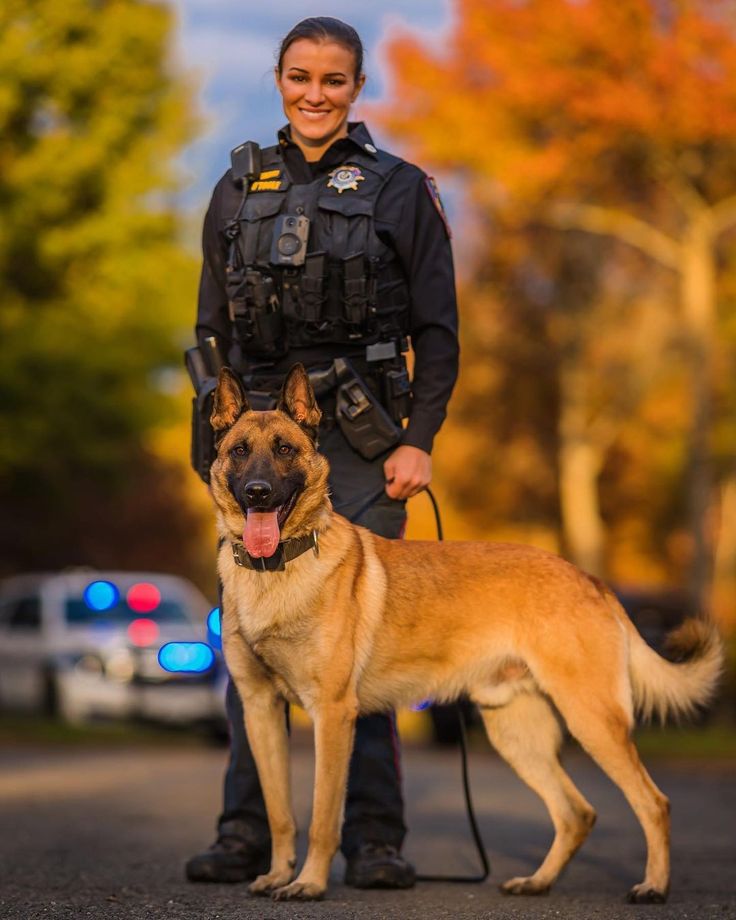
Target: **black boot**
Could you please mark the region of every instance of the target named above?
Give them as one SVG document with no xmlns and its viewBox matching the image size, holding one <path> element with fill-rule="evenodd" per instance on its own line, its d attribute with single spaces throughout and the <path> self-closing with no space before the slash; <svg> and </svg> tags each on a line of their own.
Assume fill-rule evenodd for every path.
<svg viewBox="0 0 736 920">
<path fill-rule="evenodd" d="M 416 879 L 415 868 L 402 857 L 394 846 L 377 843 L 365 843 L 348 858 L 344 884 L 357 888 L 407 889 L 414 886 Z"/>
<path fill-rule="evenodd" d="M 268 872 L 270 865 L 270 846 L 252 842 L 236 835 L 221 833 L 216 841 L 207 849 L 190 858 L 185 865 L 185 873 L 188 880 L 195 882 L 238 883 L 252 880 L 258 875 Z"/>
</svg>

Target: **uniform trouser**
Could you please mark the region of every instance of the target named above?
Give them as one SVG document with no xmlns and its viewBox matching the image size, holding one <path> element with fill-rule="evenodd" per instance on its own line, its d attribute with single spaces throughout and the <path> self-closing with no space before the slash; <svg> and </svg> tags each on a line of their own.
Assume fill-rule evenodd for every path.
<svg viewBox="0 0 736 920">
<path fill-rule="evenodd" d="M 398 743 L 394 713 L 361 716 L 357 721 L 354 748 L 350 764 L 341 846 L 342 852 L 349 857 L 365 842 L 379 842 L 400 848 L 406 832 L 404 821 Z M 331 497 L 335 510 L 354 521 L 382 536 L 393 538 L 402 536 L 406 518 L 405 503 L 392 500 L 384 494 L 366 510 L 365 505 L 384 485 L 383 465 L 386 455 L 372 461 L 364 461 L 347 443 L 337 427 L 320 432 L 320 451 L 329 459 Z M 218 823 L 220 834 L 233 833 L 255 843 L 266 843 L 269 835 L 265 808 L 255 765 L 244 728 L 242 705 L 233 683 L 228 681 L 226 705 L 231 734 L 231 752 L 224 785 L 224 809 Z"/>
</svg>

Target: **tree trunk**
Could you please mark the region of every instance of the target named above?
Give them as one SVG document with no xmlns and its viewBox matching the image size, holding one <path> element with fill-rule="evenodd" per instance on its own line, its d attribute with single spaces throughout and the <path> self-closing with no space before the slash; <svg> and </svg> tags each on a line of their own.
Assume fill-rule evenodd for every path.
<svg viewBox="0 0 736 920">
<path fill-rule="evenodd" d="M 573 562 L 591 574 L 604 576 L 604 540 L 605 528 L 600 512 L 598 492 L 598 481 L 603 461 L 603 451 L 593 443 L 588 426 L 583 398 L 584 388 L 577 375 L 562 372 L 558 454 L 560 501 L 564 545 Z"/>
<path fill-rule="evenodd" d="M 693 604 L 703 612 L 709 611 L 713 571 L 714 543 L 711 514 L 713 498 L 713 474 L 710 439 L 712 425 L 714 328 L 715 324 L 715 266 L 714 243 L 709 211 L 704 210 L 691 221 L 684 236 L 682 247 L 681 293 L 691 371 L 692 415 L 688 436 L 688 467 L 687 490 L 688 523 L 692 541 L 692 556 L 688 586 Z"/>
<path fill-rule="evenodd" d="M 732 633 L 736 627 L 736 471 L 732 471 L 721 484 L 720 493 L 720 519 L 715 554 L 713 604 L 714 613 L 718 622 L 726 633 Z"/>
</svg>

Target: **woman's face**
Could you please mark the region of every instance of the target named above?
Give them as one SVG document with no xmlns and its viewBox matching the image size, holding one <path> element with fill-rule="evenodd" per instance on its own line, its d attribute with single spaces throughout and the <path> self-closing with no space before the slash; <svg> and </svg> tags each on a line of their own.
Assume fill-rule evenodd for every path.
<svg viewBox="0 0 736 920">
<path fill-rule="evenodd" d="M 355 81 L 355 59 L 352 51 L 340 44 L 331 41 L 319 42 L 300 38 L 289 46 L 283 57 L 281 75 L 276 71 L 276 84 L 282 96 L 284 112 L 291 126 L 293 140 L 303 149 L 319 156 L 334 140 L 347 134 L 347 124 L 350 105 L 357 98 L 365 79 L 363 74 Z"/>
</svg>

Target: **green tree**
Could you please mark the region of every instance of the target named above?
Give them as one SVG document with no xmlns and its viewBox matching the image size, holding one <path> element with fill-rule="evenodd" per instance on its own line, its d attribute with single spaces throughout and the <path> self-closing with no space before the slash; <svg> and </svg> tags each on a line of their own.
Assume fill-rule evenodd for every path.
<svg viewBox="0 0 736 920">
<path fill-rule="evenodd" d="M 7 0 L 0 8 L 0 385 L 0 498 L 5 510 L 0 542 L 1 569 L 80 562 L 142 564 L 153 548 L 149 536 L 158 533 L 152 504 L 173 533 L 192 520 L 171 501 L 153 500 L 150 491 L 162 482 L 161 464 L 146 450 L 146 439 L 157 423 L 182 407 L 166 393 L 164 367 L 181 362 L 181 344 L 192 321 L 196 265 L 181 245 L 174 198 L 179 182 L 172 159 L 193 129 L 187 83 L 173 74 L 168 49 L 173 19 L 166 5 L 139 0 Z M 122 519 L 137 533 L 121 531 Z"/>
</svg>

